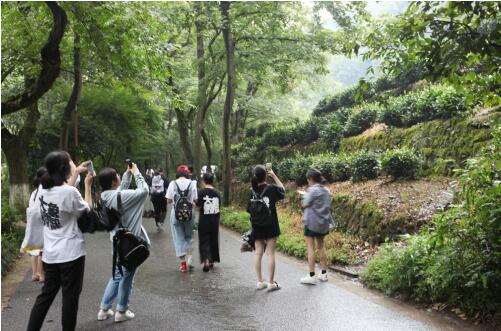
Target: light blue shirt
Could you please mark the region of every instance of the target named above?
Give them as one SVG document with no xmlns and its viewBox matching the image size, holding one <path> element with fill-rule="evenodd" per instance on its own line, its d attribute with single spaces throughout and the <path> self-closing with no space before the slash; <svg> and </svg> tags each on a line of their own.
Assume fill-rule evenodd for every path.
<svg viewBox="0 0 501 331">
<path fill-rule="evenodd" d="M 330 224 L 333 222 L 331 210 L 332 195 L 328 189 L 318 183 L 309 187 L 303 198 L 302 204 L 305 209 L 304 212 L 304 225 L 310 230 L 322 234 L 328 233 Z"/>
<path fill-rule="evenodd" d="M 138 172 L 134 177 L 137 189 L 128 189 L 133 175 L 127 171 L 123 175 L 121 184 L 117 190 L 107 190 L 101 193 L 101 198 L 107 207 L 118 210 L 117 197 L 117 193 L 119 190 L 121 194 L 122 212 L 121 221 L 123 226 L 128 228 L 134 235 L 142 237 L 149 245 L 150 242 L 145 230 L 142 226 L 142 219 L 144 207 L 144 203 L 148 195 L 149 189 L 147 184 L 142 175 Z M 113 237 L 115 231 L 111 231 L 111 237 Z"/>
</svg>

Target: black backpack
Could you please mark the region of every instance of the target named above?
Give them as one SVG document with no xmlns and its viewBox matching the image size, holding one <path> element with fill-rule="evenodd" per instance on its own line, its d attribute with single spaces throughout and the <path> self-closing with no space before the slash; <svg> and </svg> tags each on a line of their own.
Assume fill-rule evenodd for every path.
<svg viewBox="0 0 501 331">
<path fill-rule="evenodd" d="M 175 209 L 175 217 L 177 221 L 182 222 L 190 222 L 192 219 L 193 207 L 192 203 L 188 200 L 188 196 L 190 188 L 192 183 L 190 183 L 185 191 L 181 191 L 177 183 L 176 182 L 177 191 L 179 195 L 179 199 L 176 202 L 174 207 Z"/>
<path fill-rule="evenodd" d="M 269 186 L 266 186 L 261 194 L 257 194 L 254 190 L 251 190 L 252 194 L 250 201 L 249 209 L 251 224 L 255 227 L 260 227 L 270 225 L 270 219 L 271 213 L 270 209 L 266 203 L 263 199 L 263 197 Z"/>
<path fill-rule="evenodd" d="M 115 270 L 117 266 L 121 275 L 123 276 L 122 266 L 127 268 L 129 270 L 133 270 L 143 263 L 149 256 L 149 247 L 145 240 L 137 236 L 124 227 L 120 220 L 119 227 L 113 238 L 113 261 L 112 274 L 114 280 L 115 274 Z M 123 214 L 121 200 L 121 195 L 119 191 L 117 194 L 117 203 L 119 211 Z"/>
</svg>

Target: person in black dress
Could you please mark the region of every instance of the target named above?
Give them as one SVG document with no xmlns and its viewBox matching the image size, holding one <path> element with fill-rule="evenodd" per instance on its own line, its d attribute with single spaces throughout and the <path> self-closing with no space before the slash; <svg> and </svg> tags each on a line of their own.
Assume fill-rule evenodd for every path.
<svg viewBox="0 0 501 331">
<path fill-rule="evenodd" d="M 219 235 L 220 205 L 221 197 L 219 191 L 213 187 L 214 175 L 211 173 L 204 173 L 202 179 L 203 180 L 204 188 L 198 191 L 197 207 L 200 207 L 200 215 L 198 227 L 199 241 L 199 249 L 201 262 L 203 265 L 203 271 L 206 272 L 212 267 L 214 262 L 220 262 L 218 239 Z"/>
<path fill-rule="evenodd" d="M 257 289 L 260 290 L 266 288 L 270 291 L 281 289 L 278 284 L 274 279 L 275 267 L 275 255 L 277 238 L 280 234 L 280 230 L 276 208 L 276 202 L 285 198 L 285 190 L 283 184 L 272 170 L 267 171 L 263 165 L 258 165 L 254 167 L 252 174 L 252 189 L 249 196 L 247 211 L 250 213 L 250 200 L 256 195 L 262 195 L 264 201 L 268 206 L 270 210 L 270 214 L 269 225 L 261 226 L 252 226 L 253 234 L 255 241 L 255 269 L 257 277 Z M 269 265 L 269 283 L 263 282 L 261 269 L 262 259 L 266 247 Z M 266 180 L 267 174 L 276 184 L 267 184 Z"/>
</svg>

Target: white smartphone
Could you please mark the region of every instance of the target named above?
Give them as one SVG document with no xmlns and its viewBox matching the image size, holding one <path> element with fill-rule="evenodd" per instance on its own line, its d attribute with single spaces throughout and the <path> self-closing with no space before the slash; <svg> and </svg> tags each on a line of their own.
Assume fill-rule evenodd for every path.
<svg viewBox="0 0 501 331">
<path fill-rule="evenodd" d="M 272 163 L 266 163 L 265 165 L 266 171 L 271 171 L 272 169 Z"/>
<path fill-rule="evenodd" d="M 94 169 L 92 161 L 87 165 L 87 172 L 89 173 L 93 173 L 94 171 Z"/>
</svg>

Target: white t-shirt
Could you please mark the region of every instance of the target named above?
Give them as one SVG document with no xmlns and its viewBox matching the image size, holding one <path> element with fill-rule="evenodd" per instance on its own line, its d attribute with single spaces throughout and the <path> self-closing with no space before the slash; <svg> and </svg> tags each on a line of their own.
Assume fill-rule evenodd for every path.
<svg viewBox="0 0 501 331">
<path fill-rule="evenodd" d="M 179 187 L 180 190 L 183 191 L 187 189 L 191 182 L 190 191 L 189 195 L 188 193 L 189 200 L 192 204 L 197 198 L 197 182 L 193 180 L 187 179 L 185 177 L 181 177 L 173 181 L 171 181 L 167 190 L 166 197 L 167 199 L 174 200 L 174 197 L 177 192 L 176 182 Z"/>
<path fill-rule="evenodd" d="M 36 203 L 40 206 L 41 220 L 44 226 L 44 244 L 42 260 L 47 263 L 62 263 L 76 260 L 80 257 L 86 255 L 84 238 L 82 233 L 78 227 L 77 219 L 84 211 L 89 210 L 89 206 L 82 197 L 80 193 L 75 187 L 64 184 L 65 185 L 40 190 L 37 199 Z"/>
</svg>

